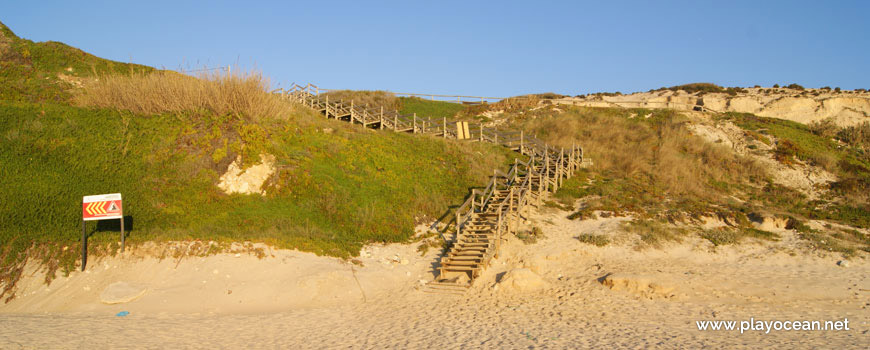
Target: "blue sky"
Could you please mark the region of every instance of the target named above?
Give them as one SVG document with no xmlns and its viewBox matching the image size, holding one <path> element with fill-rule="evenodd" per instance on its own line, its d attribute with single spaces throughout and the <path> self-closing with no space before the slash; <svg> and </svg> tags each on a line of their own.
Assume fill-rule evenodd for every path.
<svg viewBox="0 0 870 350">
<path fill-rule="evenodd" d="M 870 1 L 571 1 L 561 2 L 537 1 L 425 1 L 368 2 L 358 1 L 259 2 L 125 1 L 5 1 L 0 2 L 0 20 L 22 37 L 37 41 L 58 40 L 102 57 L 173 69 L 236 64 L 248 69 L 255 67 L 271 78 L 274 85 L 308 81 L 327 88 L 376 89 L 406 92 L 503 96 L 552 91 L 570 95 L 601 91 L 633 92 L 692 82 L 711 82 L 727 86 L 774 85 L 794 82 L 810 87 L 870 88 L 870 20 Z"/>
</svg>

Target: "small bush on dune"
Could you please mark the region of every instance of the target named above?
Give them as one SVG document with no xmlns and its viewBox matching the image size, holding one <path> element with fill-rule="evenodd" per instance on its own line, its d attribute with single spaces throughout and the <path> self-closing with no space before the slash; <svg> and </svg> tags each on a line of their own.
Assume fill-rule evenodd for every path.
<svg viewBox="0 0 870 350">
<path fill-rule="evenodd" d="M 835 136 L 839 130 L 839 128 L 834 121 L 830 118 L 826 118 L 826 119 L 819 121 L 812 122 L 809 126 L 810 130 L 815 134 L 824 137 L 831 138 Z"/>
<path fill-rule="evenodd" d="M 607 245 L 611 242 L 608 237 L 604 235 L 585 234 L 581 234 L 576 238 L 581 242 L 594 245 L 598 247 L 602 247 Z"/>
</svg>

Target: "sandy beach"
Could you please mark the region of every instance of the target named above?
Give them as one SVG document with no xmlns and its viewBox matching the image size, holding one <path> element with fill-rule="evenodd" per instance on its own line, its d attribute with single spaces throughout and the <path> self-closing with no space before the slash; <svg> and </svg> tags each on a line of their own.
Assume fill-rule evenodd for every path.
<svg viewBox="0 0 870 350">
<path fill-rule="evenodd" d="M 459 295 L 425 293 L 421 283 L 432 280 L 437 251 L 420 256 L 415 245 L 373 245 L 362 249 L 362 266 L 298 251 L 271 250 L 261 259 L 249 254 L 223 254 L 178 260 L 139 256 L 135 251 L 123 257 L 105 258 L 93 263 L 85 273 L 75 272 L 46 286 L 36 270 L 22 282 L 18 298 L 0 308 L 0 349 L 88 348 L 376 348 L 571 348 L 606 347 L 623 349 L 654 348 L 864 348 L 870 336 L 870 284 L 867 261 L 858 257 L 838 266 L 839 257 L 799 250 L 799 241 L 783 229 L 781 242 L 712 248 L 705 240 L 691 240 L 658 249 L 635 249 L 630 235 L 619 230 L 621 217 L 571 222 L 562 212 L 550 210 L 528 221 L 544 228 L 545 238 L 531 245 L 512 238 L 504 247 L 501 255 L 467 293 Z M 742 321 L 849 320 L 849 331 L 698 331 L 697 321 Z M 104 304 L 100 295 L 111 283 L 122 281 L 145 288 L 144 294 L 128 303 Z M 541 279 L 525 283 L 501 283 L 507 271 L 520 268 L 530 270 Z M 598 248 L 575 239 L 579 232 L 609 235 L 614 243 Z M 120 311 L 129 311 L 128 316 L 115 316 Z"/>
</svg>

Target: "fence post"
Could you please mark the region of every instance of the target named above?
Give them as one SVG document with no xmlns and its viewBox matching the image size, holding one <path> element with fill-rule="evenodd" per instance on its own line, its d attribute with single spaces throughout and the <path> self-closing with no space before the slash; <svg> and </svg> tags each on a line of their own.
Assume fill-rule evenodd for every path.
<svg viewBox="0 0 870 350">
<path fill-rule="evenodd" d="M 398 113 L 396 110 L 396 113 L 394 115 L 394 129 L 392 130 L 397 131 L 398 129 Z"/>
<path fill-rule="evenodd" d="M 416 133 L 417 131 L 417 117 L 416 113 L 413 113 L 413 133 Z"/>
<path fill-rule="evenodd" d="M 354 120 L 354 101 L 352 98 L 351 102 L 350 115 L 350 123 L 353 124 Z"/>
<path fill-rule="evenodd" d="M 523 154 L 524 152 L 524 133 L 521 129 L 520 144 L 520 154 Z"/>
<path fill-rule="evenodd" d="M 456 237 L 455 241 L 458 241 L 461 231 L 460 218 L 460 214 L 457 210 L 456 215 Z"/>
<path fill-rule="evenodd" d="M 443 134 L 443 138 L 447 138 L 447 130 L 446 117 L 443 117 L 443 125 L 442 129 Z"/>
<path fill-rule="evenodd" d="M 329 102 L 329 97 L 327 94 L 325 97 L 326 102 L 325 107 L 325 114 L 327 119 L 329 119 L 329 107 L 330 109 Z"/>
<path fill-rule="evenodd" d="M 383 130 L 384 128 L 384 108 L 385 107 L 381 106 L 380 111 L 380 129 Z"/>
</svg>

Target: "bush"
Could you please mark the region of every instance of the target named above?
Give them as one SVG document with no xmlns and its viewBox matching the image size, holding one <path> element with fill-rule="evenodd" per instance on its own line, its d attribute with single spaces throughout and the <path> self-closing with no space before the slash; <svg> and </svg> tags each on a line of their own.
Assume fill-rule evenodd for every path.
<svg viewBox="0 0 870 350">
<path fill-rule="evenodd" d="M 817 135 L 828 138 L 832 138 L 835 137 L 840 129 L 835 123 L 832 118 L 827 118 L 820 121 L 816 121 L 809 124 L 810 131 Z"/>
<path fill-rule="evenodd" d="M 782 163 L 787 165 L 791 165 L 795 163 L 795 158 L 801 151 L 799 147 L 794 143 L 787 139 L 782 139 L 777 142 L 776 149 L 774 154 L 774 158 L 778 161 Z"/>
<path fill-rule="evenodd" d="M 576 238 L 581 242 L 594 245 L 598 247 L 602 247 L 608 245 L 610 242 L 609 238 L 605 235 L 581 234 Z"/>
<path fill-rule="evenodd" d="M 774 83 L 773 88 L 778 88 L 781 86 L 779 84 L 775 84 Z"/>
<path fill-rule="evenodd" d="M 790 89 L 800 90 L 804 90 L 805 88 L 802 86 L 798 84 L 794 83 L 791 84 L 786 87 Z"/>
<path fill-rule="evenodd" d="M 691 94 L 696 93 L 712 93 L 725 92 L 724 88 L 715 84 L 709 83 L 691 83 L 689 84 L 674 86 L 667 88 L 672 91 L 679 91 L 681 90 Z"/>
<path fill-rule="evenodd" d="M 862 148 L 866 150 L 870 148 L 870 122 L 862 122 L 864 123 L 843 128 L 837 132 L 836 137 L 839 140 L 852 146 Z"/>
</svg>

